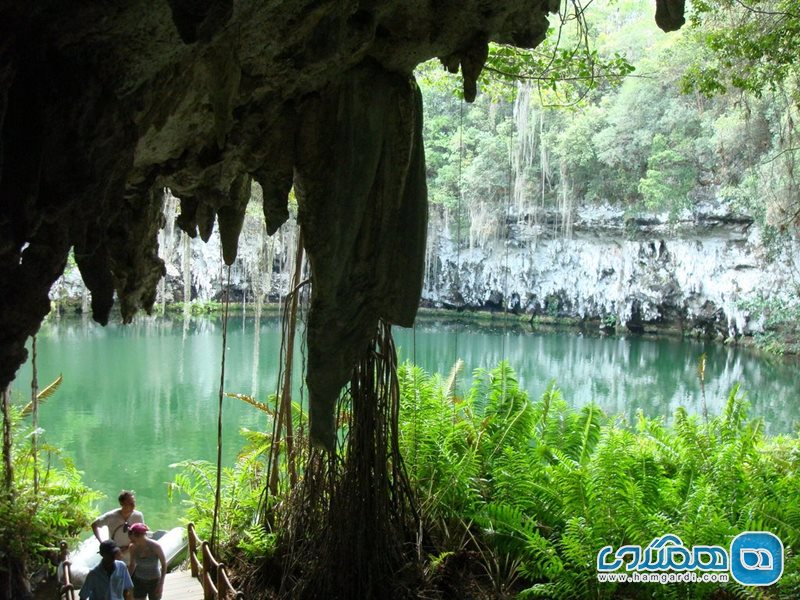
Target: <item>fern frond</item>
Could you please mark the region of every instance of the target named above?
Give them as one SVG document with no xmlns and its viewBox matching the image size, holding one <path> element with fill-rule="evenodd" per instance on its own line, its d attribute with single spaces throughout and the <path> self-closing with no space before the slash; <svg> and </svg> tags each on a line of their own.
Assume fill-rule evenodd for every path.
<svg viewBox="0 0 800 600">
<path fill-rule="evenodd" d="M 583 433 L 581 441 L 581 447 L 578 459 L 581 463 L 591 454 L 600 438 L 601 428 L 601 421 L 604 415 L 600 408 L 594 403 L 590 403 L 581 409 L 581 419 L 584 423 L 583 428 Z"/>
<path fill-rule="evenodd" d="M 257 400 L 251 396 L 245 394 L 225 392 L 225 396 L 240 400 L 274 417 L 275 412 L 273 408 Z"/>
<path fill-rule="evenodd" d="M 456 395 L 456 389 L 457 379 L 464 366 L 464 361 L 459 357 L 451 369 L 444 386 L 446 397 L 451 401 L 455 399 Z"/>
<path fill-rule="evenodd" d="M 43 402 L 53 396 L 60 386 L 63 380 L 63 376 L 61 373 L 57 378 L 37 394 L 37 402 Z M 26 404 L 23 408 L 20 415 L 21 417 L 25 417 L 32 413 L 33 409 L 33 402 L 31 401 Z"/>
</svg>

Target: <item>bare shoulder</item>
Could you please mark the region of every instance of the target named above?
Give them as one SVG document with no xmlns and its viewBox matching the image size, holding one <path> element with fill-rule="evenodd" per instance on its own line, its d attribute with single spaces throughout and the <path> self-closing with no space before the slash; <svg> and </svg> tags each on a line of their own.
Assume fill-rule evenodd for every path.
<svg viewBox="0 0 800 600">
<path fill-rule="evenodd" d="M 162 548 L 161 544 L 159 543 L 155 540 L 151 538 L 147 538 L 147 542 L 150 547 L 156 548 Z"/>
<path fill-rule="evenodd" d="M 147 540 L 148 544 L 156 553 L 157 554 L 163 554 L 163 549 L 161 545 L 157 541 L 148 538 Z"/>
</svg>

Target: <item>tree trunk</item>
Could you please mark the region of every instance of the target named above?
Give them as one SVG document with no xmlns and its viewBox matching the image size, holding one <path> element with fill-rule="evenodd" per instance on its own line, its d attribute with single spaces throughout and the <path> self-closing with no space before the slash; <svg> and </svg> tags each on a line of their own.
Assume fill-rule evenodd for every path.
<svg viewBox="0 0 800 600">
<path fill-rule="evenodd" d="M 32 347 L 31 360 L 32 370 L 31 391 L 32 413 L 32 423 L 31 448 L 33 464 L 33 482 L 34 494 L 38 497 L 39 482 L 37 436 L 38 438 L 38 397 L 39 393 L 37 373 L 37 353 L 36 336 L 34 335 L 32 339 Z"/>
<path fill-rule="evenodd" d="M 4 492 L 11 494 L 13 487 L 13 476 L 12 453 L 11 451 L 12 443 L 11 422 L 10 411 L 10 387 L 3 388 L 2 397 L 3 435 L 2 448 L 4 471 Z"/>
</svg>

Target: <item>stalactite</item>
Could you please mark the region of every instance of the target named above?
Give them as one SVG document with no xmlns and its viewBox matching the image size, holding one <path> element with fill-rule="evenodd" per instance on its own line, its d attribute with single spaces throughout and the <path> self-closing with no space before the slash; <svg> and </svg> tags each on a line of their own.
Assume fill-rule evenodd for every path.
<svg viewBox="0 0 800 600">
<path fill-rule="evenodd" d="M 166 306 L 166 278 L 162 278 L 159 284 L 157 291 L 157 302 L 161 307 L 161 314 L 165 314 Z"/>
<path fill-rule="evenodd" d="M 470 221 L 469 238 L 469 249 L 486 247 L 489 240 L 496 239 L 500 231 L 500 223 L 495 213 L 491 208 L 491 204 L 482 199 L 478 201 L 471 203 L 468 208 Z"/>
<path fill-rule="evenodd" d="M 514 127 L 515 131 L 514 146 L 512 150 L 513 198 L 514 209 L 519 223 L 529 221 L 531 216 L 529 205 L 531 183 L 529 178 L 529 174 L 535 162 L 537 137 L 535 130 L 531 125 L 531 117 L 535 117 L 531 102 L 531 84 L 527 82 L 518 84 L 513 110 Z"/>
<path fill-rule="evenodd" d="M 470 204 L 468 207 L 468 211 L 470 219 L 470 225 L 468 235 L 468 249 L 471 250 L 475 247 L 475 243 L 476 229 L 479 226 L 477 222 L 479 207 L 477 204 Z"/>
<path fill-rule="evenodd" d="M 565 160 L 561 159 L 559 163 L 560 189 L 559 198 L 560 232 L 562 236 L 568 239 L 572 237 L 573 213 L 574 195 L 569 176 L 567 165 Z"/>
<path fill-rule="evenodd" d="M 184 232 L 182 234 L 182 247 L 183 245 L 182 262 L 183 288 L 184 315 L 188 315 L 190 311 L 192 274 L 191 273 L 191 240 L 188 234 Z"/>
<path fill-rule="evenodd" d="M 81 306 L 81 314 L 85 317 L 89 317 L 90 297 L 88 288 L 84 285 L 82 285 Z"/>
<path fill-rule="evenodd" d="M 548 153 L 543 140 L 544 128 L 544 110 L 539 110 L 538 131 L 539 146 L 540 154 L 539 158 L 540 172 L 540 211 L 544 212 L 546 208 L 546 188 L 551 177 Z"/>
<path fill-rule="evenodd" d="M 264 297 L 269 290 L 271 281 L 272 270 L 272 266 L 268 259 L 268 252 L 267 245 L 273 242 L 274 238 L 270 237 L 265 238 L 266 228 L 265 224 L 259 223 L 256 245 L 255 263 L 250 266 L 248 277 L 252 294 L 252 301 L 256 313 L 260 315 Z"/>
<path fill-rule="evenodd" d="M 273 283 L 273 269 L 275 252 L 276 240 L 270 236 L 265 243 L 266 247 L 264 263 L 264 267 L 262 271 L 264 279 L 263 280 L 263 288 L 259 294 L 259 298 L 262 304 L 268 297 L 272 289 Z"/>
<path fill-rule="evenodd" d="M 310 437 L 317 444 L 332 450 L 336 435 L 334 411 L 339 392 L 348 379 L 355 360 L 373 334 L 379 318 L 404 326 L 412 326 L 422 287 L 427 221 L 427 195 L 422 137 L 422 95 L 413 80 L 366 61 L 354 68 L 343 83 L 330 87 L 316 98 L 310 98 L 301 111 L 301 129 L 298 133 L 295 181 L 302 235 L 313 274 L 312 298 L 308 324 L 308 369 L 306 379 L 309 391 Z"/>
<path fill-rule="evenodd" d="M 164 217 L 164 226 L 160 231 L 158 236 L 159 256 L 167 266 L 171 263 L 175 250 L 174 229 L 178 206 L 178 199 L 174 196 L 168 188 L 164 188 L 162 209 Z M 167 276 L 159 281 L 158 300 L 161 305 L 161 313 L 164 314 L 166 308 L 167 292 Z"/>
<path fill-rule="evenodd" d="M 423 285 L 425 289 L 433 289 L 438 279 L 438 274 L 436 268 L 436 256 L 439 251 L 439 241 L 440 231 L 443 226 L 443 217 L 435 210 L 431 215 L 431 217 L 428 228 L 428 243 L 426 247 L 424 268 L 425 278 Z"/>
</svg>

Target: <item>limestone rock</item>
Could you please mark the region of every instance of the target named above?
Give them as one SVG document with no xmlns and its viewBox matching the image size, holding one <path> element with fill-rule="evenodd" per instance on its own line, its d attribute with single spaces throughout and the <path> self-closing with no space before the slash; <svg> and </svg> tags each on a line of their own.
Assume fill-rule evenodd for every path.
<svg viewBox="0 0 800 600">
<path fill-rule="evenodd" d="M 115 295 L 126 321 L 140 308 L 149 309 L 164 268 L 157 256 L 157 232 L 162 223 L 156 191 L 168 186 L 182 200 L 178 226 L 206 240 L 219 219 L 226 262 L 235 255 L 242 208 L 239 192 L 251 176 L 263 185 L 265 215 L 271 232 L 286 218 L 285 199 L 293 181 L 298 104 L 341 85 L 359 65 L 369 64 L 407 80 L 417 63 L 436 56 L 459 56 L 470 90 L 482 66 L 489 39 L 532 45 L 543 39 L 552 2 L 520 0 L 447 2 L 370 0 L 354 1 L 235 2 L 231 0 L 112 0 L 100 3 L 67 3 L 45 0 L 36 3 L 0 2 L 0 285 L 4 290 L 0 320 L 0 386 L 6 386 L 25 356 L 24 345 L 49 309 L 47 293 L 72 247 L 92 297 L 95 319 L 106 323 Z M 396 106 L 383 105 L 386 110 L 408 110 L 408 98 L 395 94 Z M 411 131 L 394 131 L 407 144 Z M 410 322 L 409 310 L 402 310 L 398 321 Z M 408 299 L 406 289 L 385 291 Z M 401 121 L 411 128 L 413 118 Z"/>
<path fill-rule="evenodd" d="M 386 71 L 376 64 L 367 62 L 351 70 L 338 85 L 333 84 L 304 103 L 298 137 L 295 185 L 298 198 L 299 218 L 313 274 L 311 306 L 308 327 L 308 382 L 312 439 L 329 449 L 333 446 L 335 432 L 334 417 L 336 400 L 355 363 L 376 331 L 379 318 L 405 326 L 412 326 L 422 286 L 427 220 L 427 195 L 422 137 L 422 104 L 420 91 L 411 78 Z"/>
<path fill-rule="evenodd" d="M 315 279 L 309 378 L 312 394 L 325 407 L 377 317 L 408 326 L 412 322 L 418 297 L 424 235 L 424 176 L 417 91 L 409 78 L 416 64 L 436 56 L 463 70 L 466 98 L 473 98 L 490 40 L 531 47 L 543 41 L 548 25 L 546 14 L 559 9 L 556 0 L 403 0 L 251 2 L 228 0 L 107 0 L 103 2 L 0 1 L 0 289 L 0 388 L 6 387 L 25 358 L 24 344 L 49 310 L 48 290 L 63 269 L 71 246 L 90 291 L 95 319 L 107 322 L 115 294 L 127 322 L 139 308 L 150 310 L 164 267 L 158 256 L 157 232 L 163 224 L 159 191 L 168 186 L 181 201 L 180 228 L 207 241 L 218 220 L 226 263 L 235 257 L 247 183 L 252 177 L 263 185 L 266 224 L 272 233 L 286 217 L 286 197 L 293 181 L 303 189 L 302 219 Z M 327 446 L 330 423 L 313 427 Z M 675 23 L 673 0 L 666 4 L 669 24 Z M 328 173 L 333 151 L 342 162 Z M 356 301 L 341 291 L 355 285 Z M 326 356 L 340 342 L 341 355 Z"/>
</svg>

